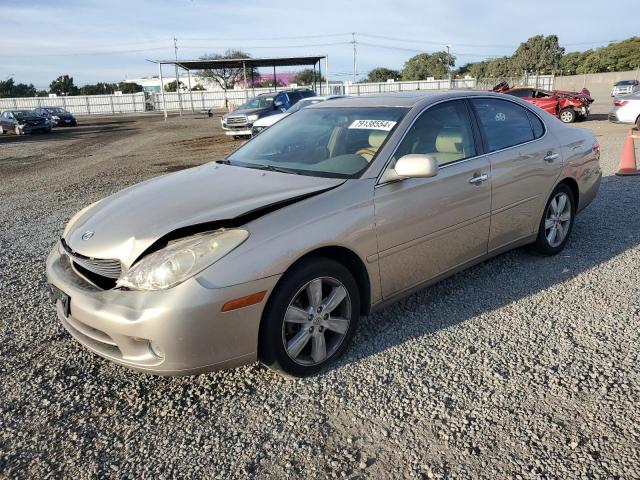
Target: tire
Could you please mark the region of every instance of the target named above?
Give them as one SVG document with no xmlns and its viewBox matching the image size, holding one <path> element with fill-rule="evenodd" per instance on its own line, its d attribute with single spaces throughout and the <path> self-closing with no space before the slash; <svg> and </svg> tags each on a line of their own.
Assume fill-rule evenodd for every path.
<svg viewBox="0 0 640 480">
<path fill-rule="evenodd" d="M 546 204 L 540 223 L 537 238 L 533 246 L 534 250 L 539 253 L 545 255 L 554 255 L 563 250 L 570 236 L 575 218 L 576 208 L 574 196 L 572 190 L 565 184 L 560 184 L 554 190 Z M 565 203 L 561 204 L 563 196 L 565 199 Z M 568 218 L 567 220 L 563 222 L 561 218 Z M 555 235 L 551 234 L 555 227 Z M 562 235 L 561 239 L 556 235 Z"/>
<path fill-rule="evenodd" d="M 639 118 L 637 118 L 635 123 L 636 129 L 636 130 L 640 131 L 640 116 L 637 117 Z"/>
<path fill-rule="evenodd" d="M 576 121 L 576 112 L 571 108 L 566 108 L 562 110 L 561 110 L 559 114 L 559 116 L 560 120 L 564 123 L 572 123 Z"/>
<path fill-rule="evenodd" d="M 343 353 L 348 346 L 356 329 L 360 313 L 360 298 L 358 286 L 351 272 L 339 262 L 323 257 L 315 257 L 304 261 L 292 268 L 281 280 L 271 295 L 263 313 L 260 330 L 258 354 L 259 360 L 270 368 L 289 376 L 300 377 L 312 375 L 320 371 Z M 291 320 L 286 322 L 285 316 Z M 315 299 L 313 304 L 311 298 Z"/>
</svg>

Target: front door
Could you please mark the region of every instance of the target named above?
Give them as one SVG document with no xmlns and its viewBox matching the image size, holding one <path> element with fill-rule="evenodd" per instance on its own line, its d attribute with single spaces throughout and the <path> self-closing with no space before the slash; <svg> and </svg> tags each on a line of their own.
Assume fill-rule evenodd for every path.
<svg viewBox="0 0 640 480">
<path fill-rule="evenodd" d="M 389 168 L 393 167 L 397 159 L 409 153 L 432 155 L 440 164 L 436 177 L 407 179 L 380 183 L 375 189 L 374 202 L 379 251 L 379 262 L 383 297 L 387 298 L 426 281 L 486 253 L 490 222 L 491 184 L 489 159 L 485 156 L 479 156 L 466 102 L 462 99 L 438 104 L 423 112 L 410 129 L 396 151 Z"/>
</svg>

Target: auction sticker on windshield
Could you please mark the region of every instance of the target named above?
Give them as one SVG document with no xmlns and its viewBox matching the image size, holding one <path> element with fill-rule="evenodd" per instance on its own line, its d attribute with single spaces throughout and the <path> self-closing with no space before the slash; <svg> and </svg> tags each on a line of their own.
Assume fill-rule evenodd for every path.
<svg viewBox="0 0 640 480">
<path fill-rule="evenodd" d="M 397 122 L 393 121 L 383 120 L 368 120 L 362 119 L 360 120 L 356 120 L 347 128 L 352 129 L 369 129 L 389 131 L 395 126 Z"/>
</svg>

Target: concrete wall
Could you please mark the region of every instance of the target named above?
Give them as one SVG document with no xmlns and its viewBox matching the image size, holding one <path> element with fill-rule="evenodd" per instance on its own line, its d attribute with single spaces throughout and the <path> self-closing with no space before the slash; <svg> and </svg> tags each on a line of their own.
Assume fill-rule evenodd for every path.
<svg viewBox="0 0 640 480">
<path fill-rule="evenodd" d="M 555 83 L 554 88 L 560 90 L 580 91 L 584 87 L 590 90 L 592 97 L 599 103 L 609 101 L 613 84 L 621 80 L 636 79 L 637 71 L 627 71 L 625 72 L 611 72 L 555 77 Z"/>
</svg>

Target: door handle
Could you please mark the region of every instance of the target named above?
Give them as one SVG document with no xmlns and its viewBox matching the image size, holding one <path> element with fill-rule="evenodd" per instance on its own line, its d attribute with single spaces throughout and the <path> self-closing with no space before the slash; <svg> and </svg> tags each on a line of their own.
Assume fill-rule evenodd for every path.
<svg viewBox="0 0 640 480">
<path fill-rule="evenodd" d="M 478 185 L 487 180 L 489 176 L 485 173 L 481 173 L 483 174 L 477 174 L 472 177 L 467 181 L 471 184 Z"/>
<path fill-rule="evenodd" d="M 559 154 L 557 153 L 548 152 L 544 159 L 546 162 L 550 163 L 552 162 L 559 157 Z"/>
</svg>

